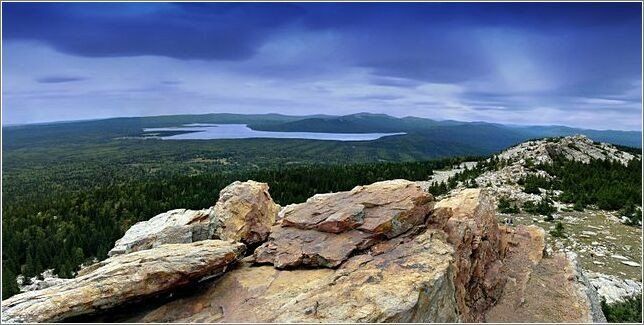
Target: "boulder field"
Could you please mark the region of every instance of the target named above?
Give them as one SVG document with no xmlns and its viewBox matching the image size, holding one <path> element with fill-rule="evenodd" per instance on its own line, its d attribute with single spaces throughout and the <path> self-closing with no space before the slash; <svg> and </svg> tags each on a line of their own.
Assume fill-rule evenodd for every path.
<svg viewBox="0 0 644 325">
<path fill-rule="evenodd" d="M 234 183 L 222 190 L 214 207 L 200 211 L 173 210 L 133 226 L 115 245 L 108 259 L 81 270 L 77 277 L 45 289 L 18 294 L 2 302 L 2 322 L 54 322 L 84 315 L 84 321 L 104 321 L 107 313 L 124 313 L 122 306 L 131 306 L 119 319 L 131 322 L 439 322 L 605 322 L 598 304 L 595 290 L 575 263 L 574 256 L 544 256 L 544 230 L 535 226 L 511 228 L 497 225 L 494 197 L 484 189 L 463 189 L 438 202 L 417 183 L 404 180 L 392 180 L 356 187 L 350 191 L 317 195 L 302 203 L 281 208 L 271 200 L 267 184 L 250 181 Z M 182 289 L 182 294 L 156 305 L 148 303 L 156 297 Z"/>
</svg>

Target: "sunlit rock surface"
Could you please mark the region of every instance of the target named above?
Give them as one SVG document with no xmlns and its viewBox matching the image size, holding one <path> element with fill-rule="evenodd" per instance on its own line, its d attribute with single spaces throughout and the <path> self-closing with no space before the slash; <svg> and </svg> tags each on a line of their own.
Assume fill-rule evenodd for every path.
<svg viewBox="0 0 644 325">
<path fill-rule="evenodd" d="M 69 317 L 92 313 L 101 310 L 150 297 L 156 294 L 172 290 L 203 278 L 223 273 L 229 265 L 244 255 L 245 248 L 244 244 L 215 240 L 209 240 L 186 244 L 168 244 L 147 250 L 111 257 L 86 270 L 76 278 L 45 289 L 18 294 L 2 302 L 2 322 L 54 322 L 63 320 Z"/>
</svg>

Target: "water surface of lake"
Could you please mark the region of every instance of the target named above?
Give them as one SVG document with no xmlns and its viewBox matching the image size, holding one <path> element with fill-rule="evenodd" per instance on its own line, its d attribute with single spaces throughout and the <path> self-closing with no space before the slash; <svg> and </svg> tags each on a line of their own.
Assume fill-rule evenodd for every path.
<svg viewBox="0 0 644 325">
<path fill-rule="evenodd" d="M 251 129 L 245 124 L 206 124 L 197 123 L 193 124 L 189 124 L 179 127 L 155 128 L 145 128 L 144 132 L 148 133 L 161 132 L 187 132 L 183 133 L 159 137 L 164 140 L 198 140 L 221 139 L 271 138 L 307 139 L 322 140 L 349 141 L 366 141 L 375 140 L 386 136 L 397 135 L 401 135 L 406 133 L 330 133 L 308 132 L 284 132 L 260 131 Z"/>
</svg>

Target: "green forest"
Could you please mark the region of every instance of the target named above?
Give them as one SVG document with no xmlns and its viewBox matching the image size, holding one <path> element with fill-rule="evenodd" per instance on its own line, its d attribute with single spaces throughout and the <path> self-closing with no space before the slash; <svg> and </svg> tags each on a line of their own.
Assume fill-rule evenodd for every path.
<svg viewBox="0 0 644 325">
<path fill-rule="evenodd" d="M 642 190 L 642 171 L 641 160 L 637 159 L 631 160 L 626 166 L 616 161 L 595 160 L 585 163 L 569 160 L 559 156 L 552 164 L 543 164 L 532 168 L 542 170 L 555 177 L 551 178 L 530 175 L 520 180 L 519 184 L 523 185 L 525 193 L 539 194 L 541 188 L 550 193 L 554 190 L 559 190 L 563 192 L 556 198 L 561 202 L 573 204 L 573 210 L 582 211 L 591 205 L 603 210 L 620 210 L 621 214 L 628 217 L 631 225 L 637 225 L 641 218 L 641 211 L 635 207 L 640 205 Z M 549 216 L 555 211 L 548 199 L 536 204 L 524 204 L 522 208 L 527 212 Z M 502 200 L 499 207 L 500 211 L 508 213 L 515 212 L 517 208 L 513 203 Z"/>
</svg>

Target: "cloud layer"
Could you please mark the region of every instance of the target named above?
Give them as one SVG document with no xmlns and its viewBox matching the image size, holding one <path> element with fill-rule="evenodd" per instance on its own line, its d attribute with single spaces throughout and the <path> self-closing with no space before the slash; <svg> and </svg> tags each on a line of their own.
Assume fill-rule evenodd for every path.
<svg viewBox="0 0 644 325">
<path fill-rule="evenodd" d="M 3 56 L 4 64 L 3 123 L 17 123 L 101 117 L 213 112 L 227 112 L 309 114 L 314 113 L 343 114 L 365 111 L 386 113 L 397 116 L 411 115 L 441 119 L 479 120 L 523 124 L 561 124 L 592 128 L 641 129 L 641 12 L 639 3 L 557 3 L 522 3 L 506 4 L 484 3 L 449 4 L 443 3 L 280 3 L 201 3 L 183 4 L 161 3 L 31 3 L 4 3 L 3 8 Z"/>
</svg>

